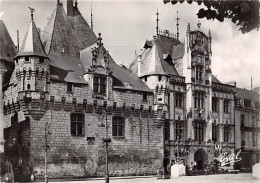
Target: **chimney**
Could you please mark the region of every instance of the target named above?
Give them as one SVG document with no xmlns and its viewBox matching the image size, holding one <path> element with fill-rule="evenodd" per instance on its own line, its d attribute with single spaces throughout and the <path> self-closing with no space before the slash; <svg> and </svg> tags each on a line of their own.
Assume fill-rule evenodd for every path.
<svg viewBox="0 0 260 183">
<path fill-rule="evenodd" d="M 75 0 L 67 0 L 67 16 L 72 16 L 73 18 L 73 1 Z"/>
</svg>

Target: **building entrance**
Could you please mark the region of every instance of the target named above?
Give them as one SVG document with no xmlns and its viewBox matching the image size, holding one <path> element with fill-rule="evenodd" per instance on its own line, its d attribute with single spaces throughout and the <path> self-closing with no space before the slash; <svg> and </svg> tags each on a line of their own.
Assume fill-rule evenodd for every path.
<svg viewBox="0 0 260 183">
<path fill-rule="evenodd" d="M 194 154 L 194 161 L 196 162 L 196 166 L 198 170 L 203 170 L 205 168 L 205 164 L 207 161 L 207 155 L 205 151 L 206 150 L 200 149 L 198 149 Z"/>
</svg>

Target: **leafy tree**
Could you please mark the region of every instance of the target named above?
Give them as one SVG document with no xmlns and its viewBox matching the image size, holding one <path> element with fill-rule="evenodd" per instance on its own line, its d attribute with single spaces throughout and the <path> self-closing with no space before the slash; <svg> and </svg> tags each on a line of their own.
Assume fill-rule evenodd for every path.
<svg viewBox="0 0 260 183">
<path fill-rule="evenodd" d="M 208 20 L 212 20 L 216 19 L 221 22 L 223 22 L 225 18 L 230 19 L 237 26 L 239 26 L 239 31 L 240 29 L 242 33 L 246 33 L 252 31 L 250 30 L 259 29 L 260 22 L 259 13 L 259 6 L 260 2 L 258 0 L 246 1 L 238 1 L 232 0 L 234 1 L 228 1 L 224 0 L 220 1 L 196 0 L 187 0 L 187 3 L 191 4 L 193 1 L 197 3 L 198 3 L 198 5 L 204 4 L 206 8 L 207 9 L 201 8 L 197 14 L 198 18 L 207 18 Z M 184 0 L 163 0 L 165 4 L 166 3 L 171 2 L 173 5 L 179 2 L 183 4 Z"/>
</svg>

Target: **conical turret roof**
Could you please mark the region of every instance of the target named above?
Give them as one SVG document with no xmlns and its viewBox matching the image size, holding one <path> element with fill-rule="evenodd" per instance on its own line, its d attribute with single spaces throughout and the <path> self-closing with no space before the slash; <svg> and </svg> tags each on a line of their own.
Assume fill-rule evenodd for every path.
<svg viewBox="0 0 260 183">
<path fill-rule="evenodd" d="M 0 20 L 0 59 L 2 60 L 6 60 L 10 62 L 13 62 L 13 58 L 17 53 L 16 48 L 13 42 L 5 25 L 3 21 L 4 20 Z"/>
<path fill-rule="evenodd" d="M 36 56 L 47 57 L 47 55 L 45 53 L 37 28 L 34 22 L 33 17 L 32 17 L 27 31 L 24 38 L 19 52 L 16 56 L 16 57 L 25 56 Z"/>
</svg>

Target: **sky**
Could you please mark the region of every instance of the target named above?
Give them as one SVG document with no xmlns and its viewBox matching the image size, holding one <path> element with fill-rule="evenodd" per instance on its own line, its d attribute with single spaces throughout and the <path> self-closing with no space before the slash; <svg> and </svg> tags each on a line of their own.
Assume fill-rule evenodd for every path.
<svg viewBox="0 0 260 183">
<path fill-rule="evenodd" d="M 109 51 L 114 60 L 119 64 L 128 66 L 134 57 L 135 51 L 140 52 L 146 40 L 151 40 L 156 31 L 156 14 L 157 8 L 159 13 L 159 28 L 168 30 L 176 34 L 176 23 L 177 11 L 179 12 L 180 22 L 180 40 L 184 41 L 188 22 L 191 24 L 191 30 L 196 29 L 199 20 L 201 23 L 201 30 L 207 34 L 210 28 L 212 36 L 212 70 L 214 75 L 222 82 L 236 81 L 238 87 L 251 89 L 251 76 L 253 81 L 252 83 L 253 87 L 260 87 L 260 31 L 254 30 L 246 34 L 241 33 L 235 25 L 229 20 L 222 22 L 214 21 L 203 19 L 198 19 L 196 14 L 201 7 L 197 3 L 187 4 L 186 2 L 173 5 L 170 3 L 164 4 L 162 0 L 130 0 L 126 1 L 118 0 L 100 0 L 96 1 L 78 0 L 78 8 L 90 26 L 90 19 L 91 5 L 93 11 L 94 31 L 96 35 L 101 32 L 105 48 Z M 15 44 L 17 44 L 16 30 L 19 29 L 20 39 L 21 43 L 30 21 L 30 12 L 28 7 L 35 8 L 34 19 L 37 27 L 43 30 L 49 18 L 57 3 L 57 0 L 0 0 L 0 14 L 4 12 L 1 18 L 4 22 Z M 63 4 L 66 11 L 66 0 L 60 0 Z"/>
</svg>

